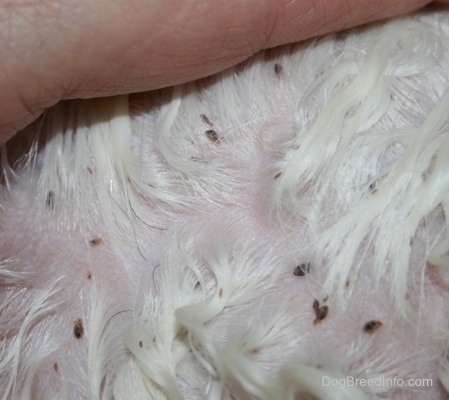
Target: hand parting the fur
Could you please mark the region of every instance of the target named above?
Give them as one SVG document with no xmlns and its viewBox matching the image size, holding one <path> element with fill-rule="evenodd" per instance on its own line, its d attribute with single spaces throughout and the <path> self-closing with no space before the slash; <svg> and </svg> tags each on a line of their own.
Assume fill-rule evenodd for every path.
<svg viewBox="0 0 449 400">
<path fill-rule="evenodd" d="M 317 35 L 404 13 L 425 5 L 429 0 L 384 1 L 358 0 L 327 0 L 323 1 L 305 0 L 228 1 L 170 0 L 153 1 L 139 0 L 116 1 L 102 0 L 31 0 L 25 3 L 6 0 L 0 1 L 0 145 L 31 122 L 48 107 L 64 99 L 99 97 L 155 89 L 185 82 L 209 75 L 241 62 L 261 49 L 301 40 Z"/>
</svg>

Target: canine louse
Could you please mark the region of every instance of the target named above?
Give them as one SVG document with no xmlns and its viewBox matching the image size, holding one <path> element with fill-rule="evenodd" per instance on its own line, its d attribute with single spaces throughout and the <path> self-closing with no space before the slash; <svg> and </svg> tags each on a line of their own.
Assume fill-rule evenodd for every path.
<svg viewBox="0 0 449 400">
<path fill-rule="evenodd" d="M 98 246 L 102 243 L 102 239 L 100 238 L 93 238 L 95 239 L 91 239 L 89 242 L 90 245 L 96 247 L 94 246 Z"/>
<path fill-rule="evenodd" d="M 308 263 L 303 263 L 297 266 L 296 266 L 293 272 L 293 275 L 298 276 L 303 276 L 310 271 L 310 264 Z"/>
<path fill-rule="evenodd" d="M 79 317 L 75 322 L 73 330 L 73 333 L 76 339 L 80 339 L 83 337 L 84 331 L 82 320 Z"/>
<path fill-rule="evenodd" d="M 378 330 L 383 324 L 381 321 L 377 320 L 373 320 L 366 322 L 363 328 L 363 331 L 367 333 L 372 333 Z"/>
<path fill-rule="evenodd" d="M 46 200 L 46 207 L 49 209 L 54 209 L 55 199 L 55 195 L 53 191 L 49 191 Z"/>
<path fill-rule="evenodd" d="M 212 127 L 213 125 L 213 124 L 205 114 L 200 114 L 200 116 L 203 122 Z"/>
<path fill-rule="evenodd" d="M 219 139 L 219 137 L 216 131 L 211 129 L 205 131 L 205 134 L 207 137 L 211 142 L 216 143 Z"/>
<path fill-rule="evenodd" d="M 315 317 L 314 323 L 315 325 L 319 323 L 326 318 L 328 314 L 329 308 L 327 305 L 320 306 L 319 300 L 315 299 L 314 298 L 313 305 L 313 309 L 315 313 Z"/>
<path fill-rule="evenodd" d="M 275 75 L 279 78 L 281 77 L 283 72 L 283 68 L 281 64 L 279 63 L 275 63 L 274 68 Z"/>
</svg>

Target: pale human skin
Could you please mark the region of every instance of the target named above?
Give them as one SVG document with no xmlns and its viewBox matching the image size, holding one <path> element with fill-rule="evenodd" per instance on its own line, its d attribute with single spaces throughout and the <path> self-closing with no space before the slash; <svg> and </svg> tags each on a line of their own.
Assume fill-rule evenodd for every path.
<svg viewBox="0 0 449 400">
<path fill-rule="evenodd" d="M 24 3 L 14 0 L 0 0 L 0 103 L 0 144 L 5 142 L 18 131 L 33 121 L 47 108 L 65 99 L 99 97 L 150 90 L 182 83 L 215 73 L 240 62 L 262 49 L 298 41 L 318 35 L 409 12 L 429 4 L 429 0 L 380 1 L 362 0 L 266 0 L 227 1 L 171 0 L 164 1 L 126 0 L 112 2 L 105 0 L 32 0 Z"/>
</svg>

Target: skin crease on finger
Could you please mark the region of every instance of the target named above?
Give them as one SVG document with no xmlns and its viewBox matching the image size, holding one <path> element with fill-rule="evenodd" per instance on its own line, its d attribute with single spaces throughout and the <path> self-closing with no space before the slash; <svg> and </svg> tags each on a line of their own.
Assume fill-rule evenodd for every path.
<svg viewBox="0 0 449 400">
<path fill-rule="evenodd" d="M 209 75 L 241 62 L 261 49 L 301 40 L 317 35 L 408 12 L 428 4 L 429 0 L 411 0 L 398 2 L 394 0 L 375 1 L 365 0 L 281 0 L 212 2 L 192 0 L 147 1 L 143 0 L 111 1 L 37 0 L 24 3 L 7 0 L 0 0 L 0 100 L 2 104 L 0 112 L 0 143 L 4 142 L 16 132 L 32 121 L 48 107 L 63 99 L 95 97 L 143 91 L 169 86 Z"/>
</svg>

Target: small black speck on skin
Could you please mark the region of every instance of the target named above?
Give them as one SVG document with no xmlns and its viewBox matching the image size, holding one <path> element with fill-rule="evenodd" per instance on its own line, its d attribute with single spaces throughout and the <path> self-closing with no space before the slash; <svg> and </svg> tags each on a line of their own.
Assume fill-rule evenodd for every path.
<svg viewBox="0 0 449 400">
<path fill-rule="evenodd" d="M 56 362 L 53 364 L 53 368 L 56 373 L 58 373 L 59 369 L 59 367 L 57 363 Z"/>
<path fill-rule="evenodd" d="M 139 341 L 139 347 L 142 348 L 143 348 L 143 341 Z"/>
<path fill-rule="evenodd" d="M 92 275 L 91 271 L 88 271 L 87 276 L 88 280 L 91 280 L 92 276 Z"/>
<path fill-rule="evenodd" d="M 219 293 L 219 297 L 222 298 L 223 294 L 223 290 L 224 289 L 220 288 Z"/>
<path fill-rule="evenodd" d="M 200 116 L 203 122 L 212 127 L 213 125 L 213 124 L 205 114 L 201 114 Z"/>
<path fill-rule="evenodd" d="M 314 313 L 318 313 L 320 307 L 319 305 L 319 301 L 316 299 L 314 299 L 313 304 L 313 310 L 316 312 Z"/>
<path fill-rule="evenodd" d="M 201 290 L 201 284 L 199 281 L 195 284 L 194 289 L 194 291 L 198 291 Z"/>
<path fill-rule="evenodd" d="M 381 321 L 377 320 L 371 320 L 364 324 L 363 331 L 367 333 L 373 333 L 379 329 L 383 324 Z"/>
<path fill-rule="evenodd" d="M 280 171 L 279 173 L 277 173 L 274 177 L 275 180 L 279 178 L 282 174 Z"/>
<path fill-rule="evenodd" d="M 283 72 L 283 68 L 281 64 L 279 63 L 275 63 L 274 67 L 274 71 L 277 77 L 280 78 L 282 76 Z"/>
<path fill-rule="evenodd" d="M 92 168 L 88 166 L 87 169 L 87 171 L 90 173 L 88 174 L 93 174 L 93 172 Z"/>
<path fill-rule="evenodd" d="M 49 209 L 53 210 L 54 208 L 55 200 L 55 196 L 53 191 L 49 191 L 46 200 L 46 207 Z"/>
<path fill-rule="evenodd" d="M 217 143 L 219 139 L 219 137 L 216 131 L 211 129 L 206 131 L 205 130 L 205 134 L 210 141 L 214 143 Z"/>
<path fill-rule="evenodd" d="M 293 272 L 294 275 L 297 276 L 303 276 L 310 271 L 310 264 L 308 263 L 303 263 L 297 266 L 296 266 Z"/>
<path fill-rule="evenodd" d="M 80 340 L 83 336 L 84 332 L 83 324 L 81 319 L 77 319 L 74 324 L 73 333 L 76 339 Z"/>
</svg>

